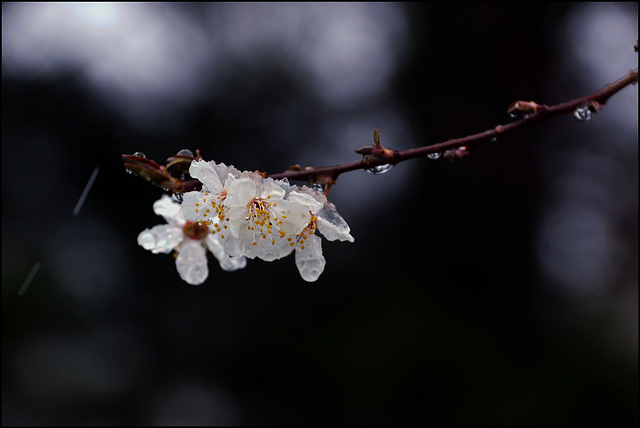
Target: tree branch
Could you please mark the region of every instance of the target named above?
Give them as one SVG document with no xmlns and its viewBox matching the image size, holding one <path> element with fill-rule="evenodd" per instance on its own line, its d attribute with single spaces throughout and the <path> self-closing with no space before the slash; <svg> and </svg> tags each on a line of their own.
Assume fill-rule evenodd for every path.
<svg viewBox="0 0 640 428">
<path fill-rule="evenodd" d="M 375 166 L 386 164 L 394 165 L 403 161 L 425 156 L 429 154 L 440 153 L 463 147 L 469 148 L 484 142 L 515 131 L 546 119 L 568 113 L 572 113 L 578 108 L 583 107 L 594 113 L 600 111 L 609 98 L 627 86 L 638 81 L 638 68 L 623 78 L 594 93 L 559 104 L 551 106 L 539 105 L 533 102 L 523 102 L 519 101 L 512 104 L 509 111 L 522 113 L 522 118 L 504 125 L 498 125 L 492 129 L 476 134 L 432 145 L 400 151 L 394 150 L 392 156 L 382 156 L 375 159 L 362 158 L 363 160 L 339 165 L 286 171 L 281 173 L 266 175 L 275 179 L 286 178 L 290 180 L 313 181 L 323 181 L 329 178 L 335 181 L 340 174 L 350 171 L 361 169 L 369 169 Z"/>
<path fill-rule="evenodd" d="M 450 157 L 461 157 L 468 154 L 468 149 L 479 144 L 516 131 L 549 118 L 571 113 L 580 118 L 599 112 L 613 95 L 629 85 L 638 83 L 638 68 L 626 76 L 594 93 L 552 106 L 540 105 L 532 101 L 517 101 L 510 105 L 507 112 L 518 119 L 504 125 L 498 125 L 493 128 L 483 132 L 431 145 L 399 151 L 386 148 L 380 144 L 378 130 L 374 131 L 374 145 L 369 145 L 356 149 L 356 153 L 364 155 L 362 160 L 338 165 L 321 167 L 307 167 L 293 166 L 288 170 L 281 173 L 272 174 L 262 173 L 264 177 L 304 181 L 325 185 L 325 195 L 341 173 L 362 169 L 368 170 L 381 165 L 393 165 L 407 160 L 438 153 Z M 171 168 L 185 174 L 192 160 L 200 158 L 198 150 L 196 157 L 177 154 L 169 158 L 167 166 L 161 166 L 137 153 L 133 155 L 121 155 L 127 171 L 140 176 L 156 185 L 174 193 L 182 193 L 202 188 L 199 180 L 183 180 L 174 177 L 167 171 Z"/>
</svg>

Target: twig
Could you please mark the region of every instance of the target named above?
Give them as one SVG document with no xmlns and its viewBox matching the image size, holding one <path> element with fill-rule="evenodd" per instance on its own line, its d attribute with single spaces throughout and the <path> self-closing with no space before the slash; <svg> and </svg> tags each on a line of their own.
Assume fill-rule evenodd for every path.
<svg viewBox="0 0 640 428">
<path fill-rule="evenodd" d="M 472 135 L 432 145 L 400 151 L 394 151 L 392 156 L 375 159 L 357 161 L 339 165 L 286 171 L 281 173 L 266 175 L 275 179 L 287 178 L 291 180 L 315 181 L 320 177 L 330 177 L 335 181 L 340 174 L 350 171 L 361 169 L 369 169 L 376 165 L 389 164 L 394 165 L 403 161 L 462 147 L 471 147 L 478 144 L 515 131 L 546 119 L 575 111 L 578 107 L 585 107 L 590 109 L 594 112 L 600 111 L 609 98 L 627 86 L 638 81 L 638 68 L 623 78 L 594 93 L 566 102 L 551 106 L 539 105 L 529 102 L 524 106 L 515 110 L 525 112 L 522 118 L 504 125 L 498 125 L 492 129 Z"/>
</svg>

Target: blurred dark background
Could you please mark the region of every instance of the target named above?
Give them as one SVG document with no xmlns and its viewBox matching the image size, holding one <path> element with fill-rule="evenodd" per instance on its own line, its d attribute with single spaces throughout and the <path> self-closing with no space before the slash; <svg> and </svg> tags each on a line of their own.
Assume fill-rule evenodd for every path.
<svg viewBox="0 0 640 428">
<path fill-rule="evenodd" d="M 323 166 L 356 160 L 355 147 L 371 143 L 373 128 L 379 128 L 383 145 L 402 150 L 472 134 L 509 121 L 506 106 L 518 99 L 553 105 L 595 91 L 636 69 L 637 3 L 434 3 L 95 3 L 2 3 L 2 425 L 333 424 L 364 425 L 638 425 L 638 87 L 626 87 L 587 123 L 563 116 L 483 145 L 458 162 L 422 159 L 404 162 L 379 177 L 360 171 L 343 174 L 329 196 L 350 226 L 355 243 L 322 242 L 328 265 L 317 283 L 301 280 L 292 256 L 271 264 L 253 259 L 243 271 L 225 273 L 209 254 L 209 279 L 197 288 L 180 281 L 172 256 L 149 253 L 135 243 L 139 231 L 165 222 L 151 208 L 163 191 L 125 172 L 119 155 L 139 151 L 161 163 L 181 149 L 200 149 L 202 157 L 243 169 L 279 172 L 293 164 Z M 77 215 L 72 215 L 94 170 L 98 174 Z"/>
</svg>

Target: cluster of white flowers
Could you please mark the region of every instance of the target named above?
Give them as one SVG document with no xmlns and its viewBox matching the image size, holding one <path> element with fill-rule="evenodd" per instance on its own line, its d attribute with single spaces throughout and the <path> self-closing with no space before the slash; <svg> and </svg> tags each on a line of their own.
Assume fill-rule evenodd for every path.
<svg viewBox="0 0 640 428">
<path fill-rule="evenodd" d="M 319 232 L 328 240 L 354 241 L 349 226 L 323 194 L 308 187 L 291 185 L 286 179 L 280 180 L 266 179 L 259 174 L 246 171 L 242 172 L 232 166 L 201 160 L 192 161 L 189 172 L 191 176 L 204 184 L 202 190 L 184 193 L 182 205 L 174 204 L 169 197 L 165 196 L 154 204 L 156 214 L 164 216 L 168 224 L 144 230 L 137 239 L 141 246 L 154 252 L 164 252 L 177 251 L 176 265 L 181 276 L 186 282 L 196 285 L 201 283 L 207 278 L 206 247 L 215 255 L 223 269 L 229 271 L 244 268 L 247 258 L 271 261 L 285 257 L 295 251 L 295 262 L 303 279 L 310 282 L 317 280 L 323 271 L 326 263 L 322 253 L 321 239 L 315 232 Z"/>
</svg>

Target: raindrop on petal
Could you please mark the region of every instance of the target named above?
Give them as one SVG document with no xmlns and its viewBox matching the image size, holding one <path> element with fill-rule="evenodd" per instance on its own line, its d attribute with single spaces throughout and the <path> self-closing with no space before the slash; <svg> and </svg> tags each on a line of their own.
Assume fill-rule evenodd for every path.
<svg viewBox="0 0 640 428">
<path fill-rule="evenodd" d="M 317 191 L 318 192 L 324 192 L 325 190 L 325 185 L 321 183 L 314 183 L 312 186 L 313 190 Z"/>
<path fill-rule="evenodd" d="M 591 118 L 591 111 L 588 106 L 582 106 L 584 107 L 579 107 L 574 110 L 573 114 L 576 119 L 580 121 L 589 121 Z"/>
<path fill-rule="evenodd" d="M 138 157 L 146 158 L 146 155 L 142 152 L 136 152 L 132 155 Z"/>
<path fill-rule="evenodd" d="M 431 153 L 426 155 L 427 158 L 432 160 L 436 160 L 440 158 L 442 154 L 441 152 L 434 152 L 436 153 Z"/>
<path fill-rule="evenodd" d="M 181 203 L 183 202 L 183 193 L 174 193 L 171 195 L 171 199 L 176 202 Z"/>
<path fill-rule="evenodd" d="M 366 171 L 372 174 L 377 175 L 385 173 L 392 168 L 393 165 L 389 164 L 384 164 L 382 165 L 378 165 L 368 169 Z"/>
</svg>

